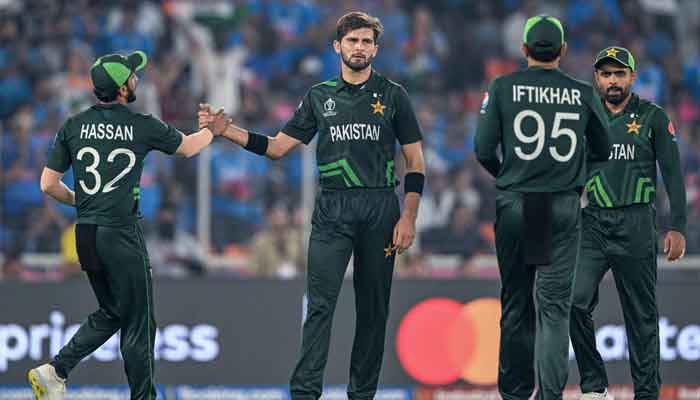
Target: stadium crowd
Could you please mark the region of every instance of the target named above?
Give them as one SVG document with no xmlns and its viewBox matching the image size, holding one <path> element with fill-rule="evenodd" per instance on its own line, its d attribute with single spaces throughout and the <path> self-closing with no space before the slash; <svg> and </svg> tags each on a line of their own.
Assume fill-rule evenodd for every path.
<svg viewBox="0 0 700 400">
<path fill-rule="evenodd" d="M 351 9 L 362 9 L 380 17 L 385 28 L 374 68 L 407 88 L 423 129 L 427 169 L 427 189 L 421 202 L 416 248 L 400 261 L 399 276 L 455 276 L 476 274 L 475 256 L 494 253 L 492 223 L 495 215 L 493 181 L 473 158 L 473 138 L 479 106 L 486 84 L 496 76 L 522 67 L 522 28 L 527 16 L 543 13 L 559 16 L 566 26 L 569 51 L 561 68 L 579 79 L 591 81 L 594 52 L 610 44 L 628 47 L 637 58 L 638 76 L 634 91 L 666 108 L 676 124 L 689 197 L 688 253 L 700 253 L 700 4 L 692 0 L 660 3 L 642 0 L 479 1 L 337 0 L 239 0 L 196 2 L 176 1 L 19 0 L 0 3 L 0 242 L 4 276 L 31 279 L 59 278 L 77 270 L 72 231 L 75 211 L 47 199 L 39 190 L 38 180 L 55 133 L 65 119 L 94 102 L 88 71 L 97 55 L 141 49 L 149 55 L 149 64 L 141 75 L 134 108 L 155 115 L 183 131 L 194 130 L 197 104 L 203 101 L 235 111 L 234 120 L 258 131 L 274 134 L 290 116 L 309 86 L 337 75 L 338 60 L 331 46 L 336 18 Z M 179 277 L 206 273 L 206 253 L 243 258 L 246 264 L 231 275 L 291 278 L 303 272 L 304 258 L 301 209 L 302 156 L 299 149 L 282 161 L 268 161 L 219 140 L 211 149 L 211 248 L 203 249 L 196 240 L 197 200 L 197 161 L 174 159 L 152 153 L 145 162 L 141 190 L 141 207 L 155 273 Z M 62 253 L 62 269 L 45 273 L 22 261 L 26 253 Z M 665 227 L 668 207 L 664 191 L 658 190 L 657 205 L 660 229 Z M 64 179 L 71 186 L 72 173 Z"/>
</svg>

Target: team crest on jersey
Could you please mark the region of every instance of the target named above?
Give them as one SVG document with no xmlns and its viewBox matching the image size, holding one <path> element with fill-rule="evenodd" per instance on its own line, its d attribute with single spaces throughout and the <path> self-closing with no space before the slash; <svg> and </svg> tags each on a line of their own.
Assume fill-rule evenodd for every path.
<svg viewBox="0 0 700 400">
<path fill-rule="evenodd" d="M 670 135 L 675 136 L 675 130 L 674 126 L 670 120 L 667 128 Z"/>
<path fill-rule="evenodd" d="M 322 114 L 324 117 L 328 117 L 337 115 L 337 112 L 335 112 L 336 103 L 335 102 L 332 98 L 328 98 L 323 104 L 325 112 Z"/>
<path fill-rule="evenodd" d="M 488 92 L 485 92 L 484 96 L 481 103 L 481 108 L 480 113 L 483 114 L 484 114 L 488 105 L 489 101 L 489 96 Z"/>
</svg>

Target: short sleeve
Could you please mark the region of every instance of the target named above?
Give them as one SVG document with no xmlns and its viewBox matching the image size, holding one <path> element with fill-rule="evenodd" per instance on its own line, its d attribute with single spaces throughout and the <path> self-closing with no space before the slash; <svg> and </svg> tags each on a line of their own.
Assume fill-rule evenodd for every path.
<svg viewBox="0 0 700 400">
<path fill-rule="evenodd" d="M 313 109 L 311 102 L 310 90 L 304 97 L 297 108 L 292 117 L 285 125 L 282 129 L 282 132 L 307 144 L 313 139 L 317 131 L 317 124 Z"/>
<path fill-rule="evenodd" d="M 68 128 L 69 120 L 60 129 L 56 134 L 53 144 L 50 150 L 47 165 L 47 167 L 55 171 L 63 173 L 70 167 L 71 161 L 70 152 L 66 142 L 66 131 Z"/>
<path fill-rule="evenodd" d="M 175 128 L 157 118 L 147 114 L 146 119 L 146 127 L 145 132 L 149 149 L 155 149 L 163 152 L 167 154 L 174 154 L 177 149 L 180 145 L 182 141 L 182 133 Z"/>
<path fill-rule="evenodd" d="M 410 144 L 422 140 L 422 133 L 413 108 L 407 93 L 403 87 L 398 87 L 395 97 L 395 102 L 396 112 L 394 116 L 394 127 L 398 141 L 402 145 Z"/>
</svg>

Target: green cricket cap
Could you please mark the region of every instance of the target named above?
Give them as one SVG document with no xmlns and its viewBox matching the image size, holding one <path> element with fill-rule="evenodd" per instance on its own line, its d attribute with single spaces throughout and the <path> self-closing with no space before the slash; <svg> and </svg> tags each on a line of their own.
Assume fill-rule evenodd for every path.
<svg viewBox="0 0 700 400">
<path fill-rule="evenodd" d="M 556 18 L 548 15 L 538 15 L 530 18 L 526 21 L 523 34 L 523 41 L 530 50 L 536 53 L 555 54 L 559 52 L 565 40 L 563 24 Z"/>
<path fill-rule="evenodd" d="M 142 51 L 135 51 L 127 56 L 116 54 L 110 54 L 98 58 L 91 68 L 90 72 L 94 88 L 101 91 L 108 91 L 115 90 L 124 85 L 133 73 L 142 69 L 147 63 L 147 55 Z"/>
<path fill-rule="evenodd" d="M 623 47 L 613 46 L 604 49 L 600 51 L 597 55 L 595 60 L 594 67 L 597 68 L 604 62 L 608 60 L 613 60 L 634 71 L 636 70 L 636 63 L 634 58 L 631 52 L 627 49 Z"/>
</svg>

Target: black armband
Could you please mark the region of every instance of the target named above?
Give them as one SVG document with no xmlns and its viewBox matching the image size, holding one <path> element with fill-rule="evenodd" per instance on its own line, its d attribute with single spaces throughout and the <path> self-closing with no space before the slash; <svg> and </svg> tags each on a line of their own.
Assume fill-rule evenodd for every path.
<svg viewBox="0 0 700 400">
<path fill-rule="evenodd" d="M 420 194 L 422 194 L 424 184 L 425 176 L 423 173 L 415 172 L 409 172 L 405 174 L 404 181 L 404 193 L 414 192 Z"/>
<path fill-rule="evenodd" d="M 268 137 L 248 130 L 248 141 L 244 149 L 245 149 L 256 154 L 264 156 L 266 154 L 269 142 Z"/>
</svg>

